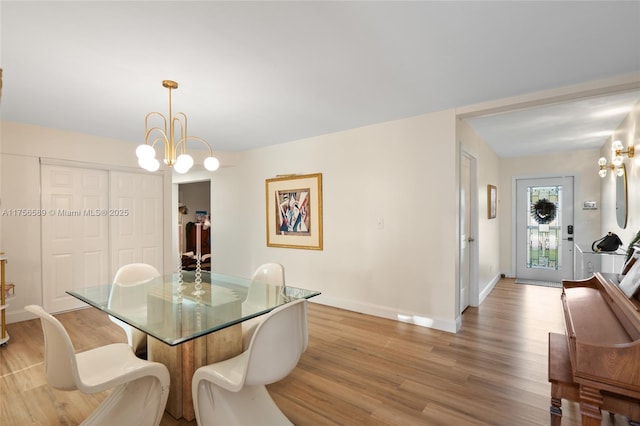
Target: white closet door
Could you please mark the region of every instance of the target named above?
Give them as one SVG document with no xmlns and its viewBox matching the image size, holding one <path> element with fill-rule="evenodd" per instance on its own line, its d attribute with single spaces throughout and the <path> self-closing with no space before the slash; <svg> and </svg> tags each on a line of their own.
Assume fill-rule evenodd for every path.
<svg viewBox="0 0 640 426">
<path fill-rule="evenodd" d="M 110 221 L 112 271 L 112 277 L 119 267 L 126 264 L 140 262 L 150 264 L 162 272 L 163 264 L 163 177 L 159 175 L 153 175 L 116 171 L 111 171 L 110 178 L 110 195 L 112 214 Z"/>
<path fill-rule="evenodd" d="M 58 312 L 77 308 L 87 305 L 66 294 L 66 290 L 81 288 L 105 283 L 109 281 L 109 253 L 108 216 L 102 213 L 108 208 L 108 171 L 51 165 L 41 165 L 41 207 L 47 213 L 42 218 L 43 307 L 50 312 Z"/>
</svg>

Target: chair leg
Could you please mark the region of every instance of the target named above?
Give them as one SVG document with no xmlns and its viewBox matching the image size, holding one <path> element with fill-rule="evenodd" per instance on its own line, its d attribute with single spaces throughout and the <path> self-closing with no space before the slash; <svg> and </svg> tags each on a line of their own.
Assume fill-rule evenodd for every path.
<svg viewBox="0 0 640 426">
<path fill-rule="evenodd" d="M 198 394 L 197 411 L 198 424 L 215 425 L 243 425 L 258 424 L 281 425 L 293 425 L 280 410 L 274 402 L 264 386 L 245 386 L 238 392 L 230 392 L 203 379 L 198 386 Z"/>
</svg>

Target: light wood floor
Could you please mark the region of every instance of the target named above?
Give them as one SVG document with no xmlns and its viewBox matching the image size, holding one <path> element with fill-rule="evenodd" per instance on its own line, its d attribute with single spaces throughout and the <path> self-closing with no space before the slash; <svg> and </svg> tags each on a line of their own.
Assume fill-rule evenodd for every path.
<svg viewBox="0 0 640 426">
<path fill-rule="evenodd" d="M 268 387 L 275 401 L 288 418 L 297 425 L 548 425 L 549 421 L 550 386 L 547 381 L 547 332 L 564 332 L 559 289 L 515 284 L 512 279 L 501 280 L 480 308 L 469 308 L 464 312 L 462 331 L 453 334 L 310 303 L 309 309 L 309 346 L 295 370 L 285 379 Z M 43 339 L 39 321 L 33 320 L 8 325 L 11 338 L 8 346 L 0 350 L 0 425 L 74 425 L 79 423 L 98 405 L 104 394 L 89 396 L 74 392 L 57 391 L 47 386 L 43 372 Z M 113 342 L 125 342 L 124 333 L 102 313 L 93 308 L 57 315 L 68 331 L 78 352 Z M 577 404 L 563 401 L 563 425 L 580 425 Z M 627 425 L 626 418 L 604 416 L 603 425 Z M 161 425 L 195 425 L 195 422 L 177 421 L 166 413 Z"/>
</svg>

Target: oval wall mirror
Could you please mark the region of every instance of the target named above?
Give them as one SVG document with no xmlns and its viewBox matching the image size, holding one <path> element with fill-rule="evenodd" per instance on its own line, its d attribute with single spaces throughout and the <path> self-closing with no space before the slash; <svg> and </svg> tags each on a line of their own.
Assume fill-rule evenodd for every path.
<svg viewBox="0 0 640 426">
<path fill-rule="evenodd" d="M 622 173 L 616 176 L 616 202 L 615 206 L 616 210 L 616 217 L 618 226 L 623 229 L 626 228 L 627 220 L 627 186 L 626 169 L 624 163 L 620 167 Z"/>
</svg>

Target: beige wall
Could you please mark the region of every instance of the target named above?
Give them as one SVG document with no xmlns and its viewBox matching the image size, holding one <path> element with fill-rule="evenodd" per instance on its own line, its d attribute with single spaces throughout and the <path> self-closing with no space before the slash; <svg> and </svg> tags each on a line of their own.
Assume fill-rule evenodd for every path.
<svg viewBox="0 0 640 426">
<path fill-rule="evenodd" d="M 455 111 L 449 110 L 269 147 L 245 153 L 244 161 L 236 167 L 221 169 L 212 181 L 213 187 L 214 269 L 233 274 L 248 274 L 262 262 L 275 261 L 285 265 L 287 284 L 320 290 L 323 294 L 315 301 L 394 319 L 401 315 L 438 328 L 455 331 L 457 317 L 455 310 L 457 271 L 457 145 L 455 137 Z M 281 174 L 323 173 L 324 251 L 267 248 L 265 234 L 265 179 Z M 383 230 L 378 227 L 379 219 L 384 222 Z"/>
<path fill-rule="evenodd" d="M 630 114 L 621 124 L 615 133 L 601 149 L 598 158 L 603 155 L 610 164 L 611 157 L 611 143 L 615 140 L 620 140 L 625 148 L 631 145 L 635 145 L 635 158 L 629 158 L 624 154 L 624 162 L 627 173 L 628 203 L 628 220 L 626 228 L 622 229 L 617 224 L 615 213 L 615 178 L 611 172 L 604 178 L 600 179 L 602 199 L 602 213 L 601 234 L 611 231 L 619 235 L 626 247 L 640 229 L 640 103 L 638 103 Z M 596 171 L 598 166 L 594 164 Z"/>
<path fill-rule="evenodd" d="M 7 280 L 16 284 L 15 293 L 16 297 L 11 302 L 7 311 L 7 322 L 13 322 L 27 318 L 22 307 L 28 304 L 42 304 L 41 232 L 40 218 L 35 216 L 12 216 L 3 214 L 0 218 L 1 229 L 0 236 L 0 246 L 9 258 L 6 270 L 6 276 Z M 40 167 L 38 158 L 2 153 L 0 159 L 2 165 L 0 177 L 0 195 L 2 199 L 0 210 L 24 208 L 31 209 L 40 209 Z M 7 145 L 5 140 L 3 147 Z"/>
</svg>

